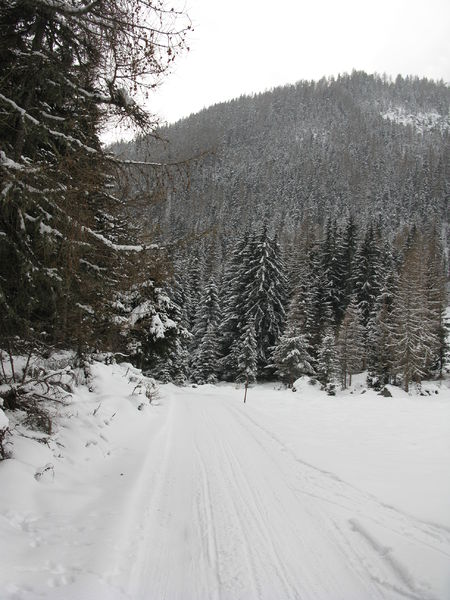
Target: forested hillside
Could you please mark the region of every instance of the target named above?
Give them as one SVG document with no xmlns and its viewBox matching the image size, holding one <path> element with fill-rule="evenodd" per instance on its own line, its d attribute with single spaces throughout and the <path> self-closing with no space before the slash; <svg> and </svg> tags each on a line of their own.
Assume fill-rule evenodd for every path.
<svg viewBox="0 0 450 600">
<path fill-rule="evenodd" d="M 183 325 L 190 333 L 155 373 L 165 379 L 207 381 L 220 379 L 249 381 L 275 376 L 291 384 L 300 374 L 314 375 L 331 394 L 337 383 L 346 388 L 354 374 L 368 369 L 370 383 L 377 386 L 396 381 L 408 389 L 410 382 L 441 374 L 445 355 L 443 312 L 445 304 L 445 244 L 449 182 L 450 89 L 445 84 L 414 78 L 389 79 L 358 72 L 338 78 L 297 84 L 211 107 L 160 132 L 160 140 L 142 137 L 131 144 L 117 144 L 113 150 L 129 158 L 175 163 L 189 156 L 194 157 L 187 172 L 175 176 L 164 198 L 135 214 L 141 227 L 152 231 L 172 249 L 175 271 L 169 292 L 178 304 Z M 150 186 L 141 171 L 136 171 L 131 187 L 139 198 L 156 197 L 154 183 Z M 145 357 L 148 368 L 155 369 L 153 357 Z"/>
<path fill-rule="evenodd" d="M 448 186 L 450 115 L 450 90 L 447 85 L 423 79 L 398 77 L 395 81 L 356 72 L 336 79 L 324 79 L 317 82 L 302 82 L 250 97 L 244 97 L 208 108 L 159 132 L 170 143 L 142 141 L 115 149 L 131 155 L 172 161 L 209 152 L 191 167 L 189 186 L 173 190 L 169 201 L 158 205 L 151 212 L 151 224 L 158 223 L 166 239 L 211 229 L 229 234 L 269 219 L 273 231 L 293 234 L 306 219 L 322 226 L 328 217 L 335 218 L 354 213 L 360 222 L 378 224 L 392 231 L 404 223 L 442 220 L 445 211 Z"/>
</svg>

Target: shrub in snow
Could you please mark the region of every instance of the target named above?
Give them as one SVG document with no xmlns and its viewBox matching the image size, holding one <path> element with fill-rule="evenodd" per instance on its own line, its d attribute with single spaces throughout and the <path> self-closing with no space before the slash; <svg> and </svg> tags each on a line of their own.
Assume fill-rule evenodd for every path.
<svg viewBox="0 0 450 600">
<path fill-rule="evenodd" d="M 50 369 L 45 366 L 47 359 L 43 359 L 30 351 L 26 356 L 16 356 L 9 352 L 0 351 L 0 402 L 3 416 L 0 420 L 0 457 L 5 458 L 7 453 L 5 447 L 8 436 L 8 422 L 4 411 L 20 411 L 22 424 L 31 429 L 39 431 L 49 435 L 52 433 L 54 415 L 58 406 L 65 403 L 71 392 L 75 379 L 74 371 L 69 367 L 57 370 Z"/>
</svg>

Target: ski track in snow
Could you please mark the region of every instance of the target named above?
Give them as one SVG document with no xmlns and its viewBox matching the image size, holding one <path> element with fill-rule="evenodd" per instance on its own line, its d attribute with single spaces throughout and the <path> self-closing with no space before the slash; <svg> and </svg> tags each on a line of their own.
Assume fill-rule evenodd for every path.
<svg viewBox="0 0 450 600">
<path fill-rule="evenodd" d="M 169 398 L 171 432 L 166 444 L 156 487 L 148 500 L 155 512 L 148 522 L 134 577 L 129 588 L 129 597 L 134 599 L 183 600 L 353 600 L 410 598 L 416 600 L 438 600 L 426 584 L 415 577 L 389 547 L 383 545 L 378 536 L 384 529 L 416 545 L 450 558 L 450 533 L 447 527 L 422 521 L 341 480 L 337 475 L 317 468 L 298 458 L 290 448 L 248 414 L 249 410 L 235 402 L 193 392 L 181 398 Z"/>
<path fill-rule="evenodd" d="M 438 588 L 429 570 L 441 577 L 443 564 L 450 564 L 450 530 L 447 526 L 419 519 L 303 459 L 251 404 L 241 404 L 232 388 L 179 389 L 163 387 L 161 405 L 154 407 L 146 426 L 143 420 L 134 440 L 129 440 L 127 431 L 111 445 L 104 433 L 112 420 L 99 417 L 99 440 L 89 433 L 84 461 L 93 461 L 96 452 L 106 453 L 84 483 L 96 493 L 85 502 L 82 495 L 74 515 L 63 508 L 50 514 L 49 510 L 22 515 L 12 510 L 0 515 L 18 535 L 29 536 L 29 552 L 36 552 L 36 574 L 30 573 L 30 561 L 22 560 L 28 579 L 6 588 L 6 600 L 248 600 L 447 600 L 450 587 Z M 50 494 L 52 487 L 36 488 Z M 422 570 L 422 559 L 429 567 Z"/>
</svg>

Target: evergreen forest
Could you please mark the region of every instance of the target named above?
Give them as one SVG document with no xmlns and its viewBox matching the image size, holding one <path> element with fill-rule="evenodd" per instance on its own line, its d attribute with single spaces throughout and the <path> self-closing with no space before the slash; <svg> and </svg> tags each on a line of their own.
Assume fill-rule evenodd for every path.
<svg viewBox="0 0 450 600">
<path fill-rule="evenodd" d="M 162 201 L 140 167 L 134 170 L 128 183 L 130 193 L 141 202 L 150 197 L 154 202 L 134 215 L 140 226 L 166 247 L 175 269 L 165 288 L 179 310 L 178 318 L 185 332 L 157 365 L 152 355 L 143 356 L 143 365 L 163 380 L 181 382 L 252 381 L 278 378 L 290 386 L 300 375 L 310 375 L 332 394 L 337 386 L 346 388 L 354 374 L 367 371 L 369 385 L 379 388 L 390 382 L 408 389 L 411 383 L 442 375 L 445 359 L 446 260 L 448 245 L 449 145 L 449 88 L 444 83 L 415 78 L 388 78 L 355 71 L 349 75 L 298 84 L 216 105 L 160 131 L 158 139 L 141 136 L 131 143 L 117 143 L 112 149 L 117 155 L 139 162 L 151 157 L 166 164 L 181 164 L 185 156 L 192 156 L 186 171 L 174 172 Z"/>
<path fill-rule="evenodd" d="M 158 2 L 95 0 L 89 3 L 3 0 L 0 4 L 0 82 L 0 292 L 2 364 L 16 354 L 49 353 L 59 349 L 72 349 L 82 361 L 94 351 L 126 358 L 152 376 L 179 384 L 223 381 L 252 382 L 277 378 L 290 386 L 300 375 L 310 375 L 332 394 L 337 386 L 346 387 L 354 374 L 367 371 L 369 384 L 381 388 L 388 382 L 404 386 L 442 374 L 445 361 L 446 254 L 448 228 L 450 92 L 446 83 L 411 77 L 391 78 L 359 72 L 314 82 L 305 81 L 210 107 L 175 124 L 157 129 L 138 101 L 164 74 L 184 44 L 190 21 Z M 104 148 L 99 141 L 103 126 L 123 121 L 136 129 L 135 139 Z M 17 390 L 6 397 L 6 409 L 20 404 Z M 142 10 L 154 26 L 142 26 Z"/>
</svg>

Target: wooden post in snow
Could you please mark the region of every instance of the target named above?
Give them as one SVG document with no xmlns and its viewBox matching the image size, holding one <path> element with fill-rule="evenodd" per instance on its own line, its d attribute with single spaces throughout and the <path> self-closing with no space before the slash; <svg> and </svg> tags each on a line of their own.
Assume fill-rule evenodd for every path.
<svg viewBox="0 0 450 600">
<path fill-rule="evenodd" d="M 248 376 L 248 372 L 246 375 L 245 390 L 244 399 L 244 403 L 246 403 L 247 394 L 248 384 L 249 383 Z"/>
</svg>

